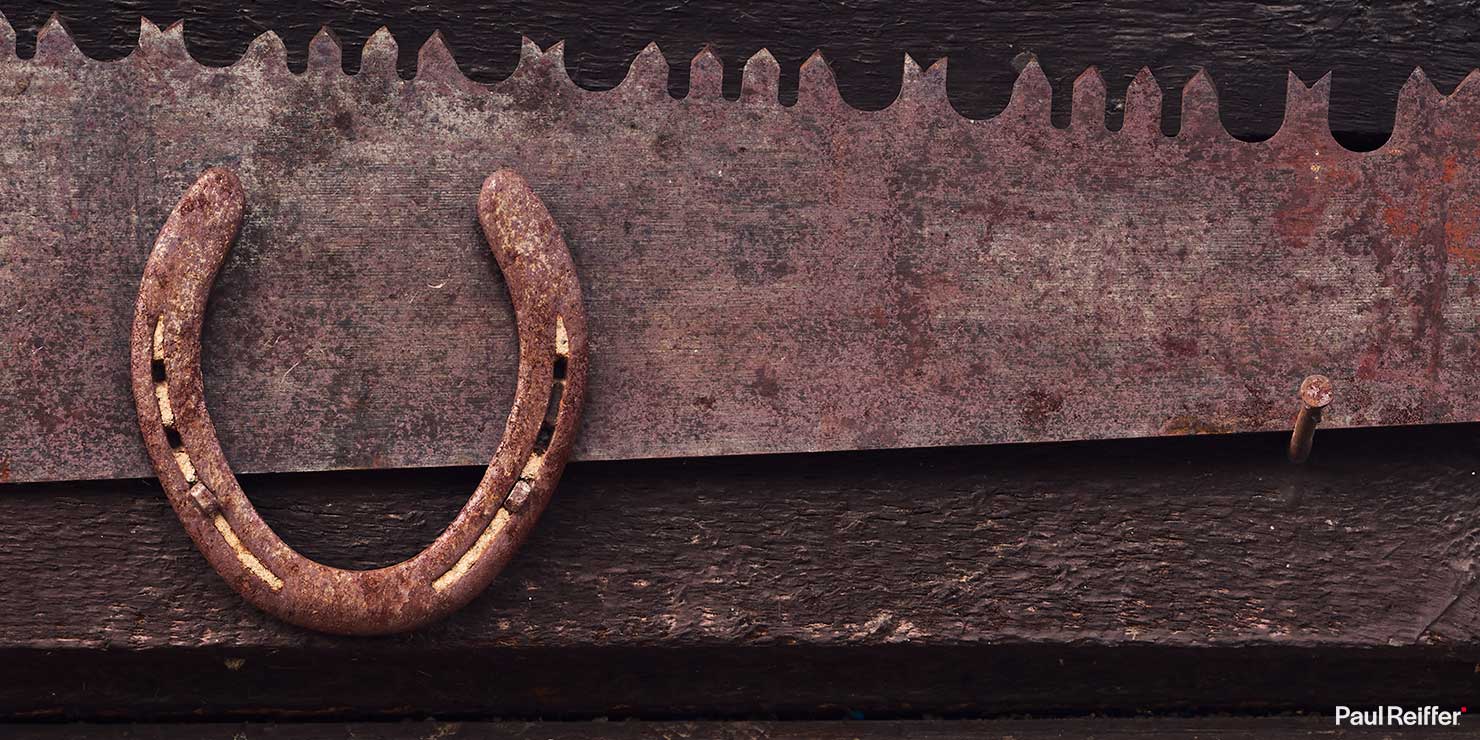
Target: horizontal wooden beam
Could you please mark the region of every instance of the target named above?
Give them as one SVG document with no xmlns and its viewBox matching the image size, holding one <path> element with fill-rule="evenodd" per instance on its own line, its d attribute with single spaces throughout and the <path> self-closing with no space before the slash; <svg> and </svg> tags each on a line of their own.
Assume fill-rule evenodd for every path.
<svg viewBox="0 0 1480 740">
<path fill-rule="evenodd" d="M 241 602 L 194 551 L 153 482 L 133 481 L 25 485 L 0 499 L 0 648 L 0 664 L 28 679 L 0 692 L 0 715 L 49 718 L 182 717 L 205 704 L 244 717 L 407 715 L 409 706 L 450 716 L 642 716 L 675 711 L 820 717 L 854 708 L 876 713 L 1091 712 L 1130 706 L 1175 711 L 1326 711 L 1336 703 L 1465 701 L 1480 689 L 1480 634 L 1473 581 L 1480 453 L 1452 428 L 1321 433 L 1309 465 L 1289 466 L 1277 435 L 803 456 L 578 464 L 513 566 L 482 597 L 441 625 L 392 639 L 346 640 L 308 633 L 276 622 Z M 244 485 L 269 523 L 305 555 L 343 567 L 373 567 L 405 558 L 433 539 L 479 476 L 474 468 L 423 471 L 247 476 Z"/>
<path fill-rule="evenodd" d="M 0 725 L 0 733 L 14 740 L 304 740 L 400 740 L 442 738 L 464 740 L 664 740 L 687 738 L 718 740 L 907 740 L 958 740 L 990 738 L 1005 740 L 1048 740 L 1134 738 L 1141 740 L 1195 740 L 1208 737 L 1289 740 L 1333 737 L 1333 720 L 1326 717 L 1231 718 L 1050 719 L 1046 720 L 762 722 L 747 721 L 667 722 L 387 722 L 258 724 L 254 723 L 102 725 Z M 1384 728 L 1383 737 L 1395 740 L 1432 736 L 1420 728 Z M 1477 732 L 1461 729 L 1443 737 L 1477 737 Z"/>
<path fill-rule="evenodd" d="M 675 645 L 624 649 L 443 649 L 430 641 L 412 647 L 359 642 L 324 650 L 287 650 L 250 647 L 148 650 L 2 650 L 7 671 L 26 678 L 0 685 L 0 719 L 34 721 L 331 720 L 420 718 L 627 719 L 776 717 L 780 719 L 915 718 L 926 715 L 956 718 L 1037 715 L 1331 712 L 1336 705 L 1464 706 L 1480 688 L 1474 657 L 1436 649 L 1178 648 L 1053 645 L 953 646 L 900 645 L 820 648 L 797 645 L 730 648 Z"/>
<path fill-rule="evenodd" d="M 401 641 L 449 648 L 779 644 L 858 645 L 1033 642 L 1182 646 L 1373 646 L 1446 644 L 1480 646 L 1473 572 L 1480 460 L 1452 430 L 1438 427 L 1402 432 L 1327 432 L 1306 467 L 1283 462 L 1283 439 L 1273 435 L 1000 448 L 574 465 L 531 540 L 487 594 L 446 623 Z M 152 481 L 19 485 L 0 500 L 4 545 L 0 550 L 0 647 L 138 649 L 189 646 L 329 647 L 343 643 L 285 627 L 242 603 L 195 552 Z M 415 553 L 445 525 L 479 477 L 475 468 L 419 471 L 245 477 L 244 487 L 271 526 L 303 554 L 337 566 L 368 567 L 397 561 Z"/>
</svg>

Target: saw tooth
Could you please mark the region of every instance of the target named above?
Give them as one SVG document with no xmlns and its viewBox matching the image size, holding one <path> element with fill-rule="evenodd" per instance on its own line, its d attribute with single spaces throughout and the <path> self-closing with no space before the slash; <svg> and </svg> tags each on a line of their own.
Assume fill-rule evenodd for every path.
<svg viewBox="0 0 1480 740">
<path fill-rule="evenodd" d="M 86 59 L 64 26 L 58 14 L 54 13 L 38 32 L 34 59 L 40 63 L 55 66 L 62 66 L 69 63 L 78 64 Z"/>
<path fill-rule="evenodd" d="M 158 26 L 147 17 L 141 16 L 137 48 L 142 51 L 150 52 L 161 43 L 161 39 L 162 33 Z"/>
<path fill-rule="evenodd" d="M 900 91 L 897 96 L 898 101 L 913 101 L 922 93 L 920 89 L 923 73 L 918 63 L 907 51 L 903 57 Z"/>
<path fill-rule="evenodd" d="M 753 105 L 774 106 L 779 104 L 779 83 L 780 67 L 778 62 L 768 50 L 763 48 L 752 56 L 746 63 L 742 71 L 741 102 Z"/>
<path fill-rule="evenodd" d="M 1143 66 L 1128 86 L 1125 96 L 1123 122 L 1120 132 L 1139 138 L 1149 139 L 1161 135 L 1161 122 L 1163 102 L 1162 91 L 1149 68 Z"/>
<path fill-rule="evenodd" d="M 841 96 L 837 89 L 835 76 L 820 50 L 815 50 L 799 68 L 798 105 L 803 108 L 830 108 L 842 101 Z"/>
<path fill-rule="evenodd" d="M 1000 116 L 1005 120 L 1026 125 L 1030 128 L 1039 128 L 1046 129 L 1051 126 L 1050 116 L 1052 100 L 1052 88 L 1037 60 L 1033 57 L 1021 71 L 1014 84 L 1009 103 Z"/>
<path fill-rule="evenodd" d="M 524 36 L 521 40 L 521 51 L 518 65 L 509 79 L 521 81 L 527 86 L 544 86 L 550 90 L 565 88 L 575 88 L 575 84 L 570 78 L 565 66 L 564 57 L 564 41 L 560 41 L 542 51 L 532 39 Z"/>
<path fill-rule="evenodd" d="M 323 26 L 310 41 L 307 58 L 307 71 L 312 74 L 321 75 L 337 76 L 343 74 L 342 59 L 342 46 L 336 34 L 328 26 Z"/>
<path fill-rule="evenodd" d="M 723 63 L 707 44 L 691 61 L 689 88 L 686 99 L 702 101 L 720 100 L 722 96 L 723 82 Z"/>
<path fill-rule="evenodd" d="M 1104 131 L 1106 127 L 1105 121 L 1107 94 L 1105 81 L 1096 67 L 1091 66 L 1079 75 L 1074 82 L 1072 89 L 1071 126 L 1076 132 L 1095 133 Z"/>
<path fill-rule="evenodd" d="M 1182 98 L 1181 123 L 1178 137 L 1217 139 L 1229 137 L 1220 120 L 1218 96 L 1212 77 L 1205 69 L 1200 69 L 1184 86 Z"/>
<path fill-rule="evenodd" d="M 1280 128 L 1273 138 L 1297 137 L 1305 142 L 1319 143 L 1328 150 L 1334 145 L 1334 137 L 1330 134 L 1329 113 L 1329 103 L 1331 76 L 1329 72 L 1311 85 L 1307 85 L 1292 71 L 1287 73 L 1287 90 L 1284 117 Z"/>
<path fill-rule="evenodd" d="M 1446 102 L 1445 97 L 1427 77 L 1422 68 L 1416 67 L 1399 90 L 1396 102 L 1393 129 L 1387 145 L 1405 146 L 1432 128 L 1432 117 Z M 1459 87 L 1454 94 L 1459 95 Z M 1462 81 L 1460 88 L 1465 87 Z"/>
<path fill-rule="evenodd" d="M 146 18 L 141 18 L 138 51 L 144 58 L 154 61 L 167 60 L 181 63 L 193 60 L 187 49 L 184 38 L 184 20 L 177 21 L 163 30 Z"/>
<path fill-rule="evenodd" d="M 1473 116 L 1480 112 L 1480 70 L 1473 70 L 1464 77 L 1451 94 L 1440 102 L 1443 107 L 1452 109 L 1448 115 L 1456 115 L 1462 112 L 1466 115 Z"/>
<path fill-rule="evenodd" d="M 373 78 L 392 79 L 397 78 L 398 45 L 393 35 L 386 26 L 381 26 L 367 39 L 362 48 L 359 74 Z"/>
<path fill-rule="evenodd" d="M 914 108 L 927 108 L 933 111 L 939 107 L 949 108 L 945 85 L 945 59 L 939 60 L 928 69 L 922 70 L 918 63 L 910 54 L 906 53 L 904 57 L 900 91 L 894 104 L 907 103 Z"/>
<path fill-rule="evenodd" d="M 662 99 L 667 93 L 670 69 L 668 63 L 659 46 L 654 42 L 649 42 L 632 61 L 625 77 L 617 88 L 622 94 L 650 100 Z"/>
<path fill-rule="evenodd" d="M 457 65 L 440 31 L 434 31 L 418 52 L 418 61 L 415 82 L 437 82 L 457 87 L 464 85 L 467 80 Z M 521 56 L 520 67 L 525 66 Z"/>
<path fill-rule="evenodd" d="M 2 12 L 0 12 L 0 62 L 6 61 L 16 58 L 16 35 L 14 30 Z"/>
<path fill-rule="evenodd" d="M 931 97 L 936 99 L 954 114 L 954 109 L 950 104 L 947 84 L 948 68 L 948 58 L 942 57 L 925 69 L 921 77 L 921 82 L 923 89 L 928 90 Z"/>
<path fill-rule="evenodd" d="M 574 82 L 569 76 L 564 60 L 565 44 L 563 39 L 544 50 L 540 57 L 540 61 L 552 75 L 558 74 L 559 78 L 573 86 Z"/>
<path fill-rule="evenodd" d="M 266 74 L 279 75 L 288 73 L 287 53 L 285 43 L 274 31 L 266 31 L 251 42 L 237 65 L 247 64 L 257 66 Z"/>
<path fill-rule="evenodd" d="M 1480 68 L 1469 72 L 1456 87 L 1449 97 L 1450 100 L 1469 99 L 1480 99 Z"/>
</svg>

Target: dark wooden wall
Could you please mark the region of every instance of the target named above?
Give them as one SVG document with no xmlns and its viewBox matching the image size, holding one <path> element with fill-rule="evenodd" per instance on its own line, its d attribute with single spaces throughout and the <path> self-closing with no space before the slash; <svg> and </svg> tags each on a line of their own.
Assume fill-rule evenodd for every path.
<svg viewBox="0 0 1480 740">
<path fill-rule="evenodd" d="M 1286 466 L 1279 435 L 704 460 L 575 464 L 530 544 L 488 594 L 447 623 L 410 637 L 343 641 L 303 633 L 259 615 L 234 596 L 193 550 L 152 481 L 86 482 L 0 487 L 0 717 L 14 721 L 504 718 L 813 719 L 1329 712 L 1336 703 L 1462 704 L 1480 690 L 1480 594 L 1475 588 L 1480 508 L 1480 451 L 1474 426 L 1321 433 L 1309 467 Z M 1037 54 L 1067 112 L 1068 80 L 1097 64 L 1118 95 L 1138 68 L 1149 65 L 1170 93 L 1203 66 L 1219 81 L 1225 123 L 1239 137 L 1263 138 L 1280 125 L 1287 68 L 1308 79 L 1333 72 L 1332 127 L 1349 147 L 1374 148 L 1390 129 L 1394 92 L 1417 64 L 1445 91 L 1480 61 L 1480 3 L 1204 4 L 1188 11 L 1173 3 L 802 3 L 779 6 L 714 2 L 631 4 L 449 2 L 416 6 L 331 0 L 317 3 L 0 3 L 26 56 L 38 26 L 58 11 L 86 54 L 108 59 L 129 53 L 142 14 L 161 24 L 185 18 L 188 47 L 204 63 L 230 64 L 258 32 L 276 30 L 301 66 L 308 38 L 326 23 L 347 43 L 346 67 L 356 67 L 358 45 L 381 24 L 396 33 L 408 77 L 420 42 L 440 28 L 471 75 L 493 80 L 514 68 L 520 33 L 547 44 L 564 38 L 573 78 L 589 88 L 613 87 L 639 48 L 656 39 L 673 63 L 675 94 L 686 85 L 687 59 L 708 42 L 724 57 L 732 95 L 742 59 L 765 46 L 781 60 L 783 96 L 794 95 L 797 64 L 818 47 L 830 57 L 849 102 L 874 109 L 893 99 L 905 51 L 922 61 L 950 55 L 952 99 L 965 114 L 986 117 L 1003 106 L 1021 54 Z M 445 470 L 246 477 L 244 485 L 289 543 L 330 564 L 365 567 L 415 553 L 448 521 L 479 471 Z M 1055 738 L 1094 730 L 1082 725 L 909 726 L 872 725 L 878 736 L 991 732 Z M 663 726 L 652 733 L 745 736 L 790 732 L 775 726 Z M 440 727 L 369 724 L 301 736 L 435 734 Z M 1219 732 L 1302 735 L 1322 725 L 1234 725 Z M 468 726 L 466 737 L 536 736 L 536 730 Z M 205 731 L 156 726 L 130 729 L 134 737 L 173 737 Z M 1211 727 L 1167 722 L 1164 736 L 1188 736 Z M 24 738 L 92 730 L 26 727 Z M 1167 94 L 1167 129 L 1175 130 L 1178 95 Z M 1105 734 L 1138 734 L 1144 727 L 1106 724 Z"/>
<path fill-rule="evenodd" d="M 740 63 L 763 47 L 782 63 L 782 101 L 794 100 L 798 65 L 820 48 L 832 63 L 845 99 L 862 108 L 883 108 L 897 92 L 905 52 L 923 63 L 949 56 L 951 96 L 963 114 L 984 118 L 1003 108 L 1023 55 L 1035 54 L 1054 84 L 1058 122 L 1067 123 L 1070 81 L 1088 66 L 1098 66 L 1110 85 L 1109 117 L 1118 126 L 1118 97 L 1140 67 L 1149 67 L 1168 93 L 1176 91 L 1201 67 L 1211 71 L 1219 86 L 1225 124 L 1234 135 L 1255 139 L 1270 136 L 1281 122 L 1287 70 L 1309 81 L 1332 72 L 1332 128 L 1351 147 L 1376 148 L 1390 130 L 1396 91 L 1417 65 L 1446 93 L 1480 63 L 1480 1 L 1447 2 L 1181 3 L 1153 0 L 1137 2 L 896 2 L 892 1 L 763 3 L 701 2 L 594 3 L 467 0 L 416 4 L 335 0 L 232 3 L 135 2 L 104 4 L 82 1 L 30 4 L 5 1 L 0 9 L 17 29 L 19 52 L 29 55 L 37 28 L 53 13 L 59 14 L 86 53 L 99 58 L 121 58 L 133 46 L 141 14 L 161 25 L 184 19 L 188 46 L 200 61 L 221 66 L 235 61 L 255 35 L 272 29 L 287 42 L 291 64 L 302 70 L 309 38 L 327 24 L 346 45 L 345 66 L 358 68 L 357 48 L 382 24 L 399 40 L 403 76 L 411 77 L 419 44 L 438 29 L 447 37 L 463 69 L 477 80 L 497 80 L 514 70 L 521 33 L 545 46 L 564 39 L 569 70 L 577 83 L 596 90 L 615 86 L 638 51 L 650 41 L 657 41 L 670 61 L 675 95 L 687 87 L 688 59 L 709 43 L 727 64 L 727 92 L 738 96 Z M 1166 94 L 1166 128 L 1175 132 L 1180 95 Z"/>
</svg>

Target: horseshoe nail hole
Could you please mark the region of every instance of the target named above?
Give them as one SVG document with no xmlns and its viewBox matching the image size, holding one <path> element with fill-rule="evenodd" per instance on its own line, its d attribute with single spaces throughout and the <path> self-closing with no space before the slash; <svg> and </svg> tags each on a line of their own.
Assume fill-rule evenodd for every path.
<svg viewBox="0 0 1480 740">
<path fill-rule="evenodd" d="M 562 317 L 557 316 L 555 324 L 555 356 L 552 368 L 553 382 L 542 422 L 533 447 L 532 457 L 542 456 L 547 450 L 552 440 L 558 421 L 561 401 L 563 396 L 565 380 L 568 371 L 569 337 Z"/>
<path fill-rule="evenodd" d="M 165 365 L 165 358 L 163 316 L 156 319 L 151 350 L 151 375 L 155 383 L 155 396 L 165 437 L 176 463 L 188 483 L 197 483 L 196 471 L 190 458 L 184 447 L 182 438 L 176 427 L 173 406 L 170 400 Z"/>
<path fill-rule="evenodd" d="M 533 450 L 535 455 L 542 455 L 548 448 L 553 437 L 558 419 L 560 402 L 563 395 L 564 380 L 556 380 L 552 385 L 544 417 L 538 434 L 535 441 Z"/>
</svg>

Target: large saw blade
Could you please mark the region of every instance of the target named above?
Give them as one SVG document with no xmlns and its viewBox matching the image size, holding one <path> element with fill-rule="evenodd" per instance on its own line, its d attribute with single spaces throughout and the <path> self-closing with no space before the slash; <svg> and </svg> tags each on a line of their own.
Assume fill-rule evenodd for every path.
<svg viewBox="0 0 1480 740">
<path fill-rule="evenodd" d="M 788 452 L 1289 429 L 1301 378 L 1323 372 L 1338 389 L 1324 424 L 1342 427 L 1480 420 L 1477 354 L 1480 213 L 1469 191 L 1480 172 L 1480 85 L 1469 80 L 1446 98 L 1416 72 L 1401 94 L 1393 138 L 1376 152 L 1354 153 L 1335 144 L 1326 121 L 1329 78 L 1308 86 L 1291 76 L 1284 127 L 1267 142 L 1238 142 L 1222 128 L 1212 81 L 1201 73 L 1184 89 L 1182 131 L 1163 136 L 1159 86 L 1144 72 L 1127 90 L 1122 129 L 1105 128 L 1106 86 L 1092 70 L 1075 83 L 1070 127 L 1050 125 L 1050 87 L 1036 63 L 1023 70 L 1005 112 L 984 121 L 960 117 L 946 100 L 944 60 L 923 71 L 907 58 L 899 99 L 880 112 L 845 105 L 819 55 L 802 66 L 797 104 L 777 103 L 778 64 L 763 52 L 746 64 L 738 102 L 721 97 L 721 63 L 707 52 L 694 59 L 687 98 L 667 94 L 667 62 L 654 46 L 641 53 L 618 89 L 584 92 L 567 78 L 560 45 L 544 51 L 527 42 L 515 74 L 490 86 L 466 80 L 438 36 L 422 47 L 414 80 L 397 78 L 395 41 L 384 30 L 368 40 L 359 74 L 343 74 L 338 44 L 325 33 L 313 41 L 305 74 L 290 73 L 281 41 L 267 33 L 232 67 L 202 68 L 187 55 L 179 25 L 163 32 L 145 22 L 137 52 L 117 62 L 88 61 L 55 22 L 40 33 L 35 59 L 18 60 L 6 25 L 0 55 L 0 329 L 0 463 L 12 481 L 149 475 L 128 391 L 128 323 L 147 247 L 182 191 L 209 165 L 238 171 L 250 206 L 241 236 L 218 280 L 205 332 L 205 377 L 219 437 L 238 472 L 482 463 L 496 443 L 512 392 L 517 348 L 502 286 L 478 235 L 473 206 L 480 182 L 500 167 L 522 172 L 564 230 L 589 302 L 591 353 L 588 408 L 577 459 Z"/>
</svg>

